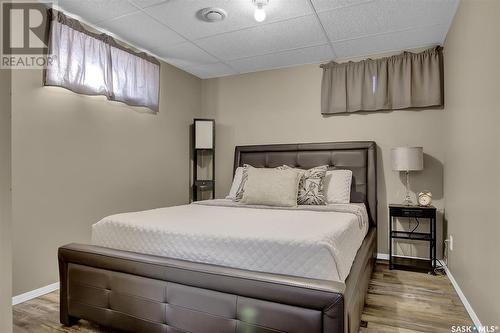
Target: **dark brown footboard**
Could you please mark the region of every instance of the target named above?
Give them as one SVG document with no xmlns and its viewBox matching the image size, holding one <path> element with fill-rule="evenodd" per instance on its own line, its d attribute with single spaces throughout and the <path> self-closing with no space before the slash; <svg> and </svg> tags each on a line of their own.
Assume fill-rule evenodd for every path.
<svg viewBox="0 0 500 333">
<path fill-rule="evenodd" d="M 363 302 L 367 286 L 366 275 L 372 263 L 370 251 L 372 247 L 367 242 L 361 250 L 363 259 L 353 266 L 360 278 L 349 277 L 347 284 L 283 276 L 188 262 L 88 245 L 70 244 L 59 249 L 59 259 L 61 290 L 61 322 L 66 325 L 72 325 L 82 318 L 107 327 L 133 332 L 242 332 L 265 333 L 276 332 L 319 333 L 348 331 L 359 323 L 359 302 Z M 353 298 L 345 300 L 345 291 Z M 346 290 L 346 285 L 351 286 L 357 290 Z M 351 311 L 346 311 L 345 304 L 350 307 Z"/>
<path fill-rule="evenodd" d="M 74 324 L 77 318 L 83 318 L 105 326 L 128 331 L 141 332 L 335 332 L 343 332 L 343 284 L 338 284 L 339 290 L 322 283 L 313 283 L 298 279 L 276 278 L 262 274 L 184 262 L 91 246 L 73 244 L 61 248 L 59 252 L 61 283 L 61 322 L 67 325 Z"/>
</svg>

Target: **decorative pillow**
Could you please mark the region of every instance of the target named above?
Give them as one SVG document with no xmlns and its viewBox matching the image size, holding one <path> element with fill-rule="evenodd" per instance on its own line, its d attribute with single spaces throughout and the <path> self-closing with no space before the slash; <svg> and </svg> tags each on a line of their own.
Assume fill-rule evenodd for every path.
<svg viewBox="0 0 500 333">
<path fill-rule="evenodd" d="M 352 170 L 328 170 L 326 174 L 324 181 L 324 191 L 326 198 L 327 203 L 349 203 L 350 201 L 351 188 L 352 178 Z"/>
<path fill-rule="evenodd" d="M 246 183 L 241 202 L 247 204 L 275 206 L 286 207 L 293 207 L 297 205 L 298 186 L 302 175 L 292 170 L 283 170 L 264 168 L 249 168 L 246 170 L 247 178 Z"/>
<path fill-rule="evenodd" d="M 226 199 L 228 199 L 235 200 L 237 195 L 238 190 L 241 184 L 243 176 L 243 167 L 238 167 L 235 172 L 231 188 L 230 189 L 229 193 L 226 197 Z"/>
<path fill-rule="evenodd" d="M 246 183 L 248 178 L 248 174 L 247 173 L 249 169 L 253 169 L 253 167 L 249 165 L 245 164 L 244 165 L 242 168 L 242 176 L 241 181 L 236 192 L 234 201 L 241 201 L 243 197 L 243 195 L 245 188 Z"/>
<path fill-rule="evenodd" d="M 301 177 L 298 189 L 298 196 L 297 201 L 299 205 L 326 205 L 326 199 L 323 190 L 324 179 L 328 169 L 327 165 L 315 167 L 307 170 L 295 169 L 285 165 L 281 168 L 286 169 L 290 169 L 300 173 Z"/>
</svg>

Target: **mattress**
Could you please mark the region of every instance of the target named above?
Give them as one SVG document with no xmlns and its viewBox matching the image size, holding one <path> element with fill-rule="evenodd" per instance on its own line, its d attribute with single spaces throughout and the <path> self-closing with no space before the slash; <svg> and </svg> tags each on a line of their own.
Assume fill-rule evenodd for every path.
<svg viewBox="0 0 500 333">
<path fill-rule="evenodd" d="M 369 223 L 365 206 L 361 204 L 337 204 L 322 206 L 300 206 L 286 209 L 261 206 L 247 206 L 224 199 L 204 201 L 186 205 L 108 216 L 92 226 L 92 243 L 99 246 L 196 262 L 270 273 L 325 280 L 345 282 L 356 254 L 368 230 Z"/>
</svg>

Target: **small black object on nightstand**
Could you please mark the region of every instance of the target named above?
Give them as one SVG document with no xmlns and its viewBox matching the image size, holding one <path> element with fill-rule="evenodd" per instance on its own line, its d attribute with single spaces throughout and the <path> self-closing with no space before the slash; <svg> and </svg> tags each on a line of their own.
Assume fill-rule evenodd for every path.
<svg viewBox="0 0 500 333">
<path fill-rule="evenodd" d="M 389 269 L 410 269 L 420 271 L 427 271 L 433 273 L 436 267 L 436 208 L 432 206 L 411 206 L 399 204 L 389 204 L 389 226 L 390 230 L 389 234 L 390 238 L 389 251 Z M 393 239 L 403 239 L 423 241 L 429 243 L 429 259 L 418 259 L 402 257 L 393 255 Z M 397 231 L 393 230 L 393 223 L 396 218 L 414 218 L 419 224 L 419 219 L 429 219 L 430 223 L 429 233 L 415 232 L 415 230 L 405 231 Z"/>
</svg>

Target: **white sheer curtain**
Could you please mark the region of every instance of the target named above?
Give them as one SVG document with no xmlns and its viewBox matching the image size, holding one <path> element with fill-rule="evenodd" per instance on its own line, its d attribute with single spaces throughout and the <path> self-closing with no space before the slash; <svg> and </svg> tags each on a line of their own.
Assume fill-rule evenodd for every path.
<svg viewBox="0 0 500 333">
<path fill-rule="evenodd" d="M 64 87 L 78 93 L 93 95 L 104 95 L 111 99 L 111 90 L 109 89 L 111 81 L 111 67 L 109 55 L 110 51 L 110 46 L 103 42 L 81 32 L 74 30 L 67 26 L 53 20 L 51 27 L 51 32 L 50 39 L 51 51 L 50 53 L 54 60 L 51 65 L 47 68 L 45 84 Z"/>
<path fill-rule="evenodd" d="M 123 102 L 130 105 L 147 105 L 152 109 L 158 111 L 158 104 L 159 85 L 160 79 L 159 66 L 139 57 L 133 56 L 129 53 L 117 48 L 111 48 L 112 78 L 112 93 L 115 100 Z"/>
<path fill-rule="evenodd" d="M 112 100 L 123 102 L 129 105 L 148 107 L 156 113 L 159 109 L 160 64 L 157 60 L 143 53 L 136 53 L 118 44 L 110 37 L 103 34 L 99 35 L 88 31 L 77 21 L 67 17 L 62 13 L 53 11 L 49 37 L 49 53 L 53 60 L 51 65 L 46 69 L 44 84 L 51 86 L 58 86 L 66 88 L 78 93 L 92 95 L 103 95 Z"/>
</svg>

